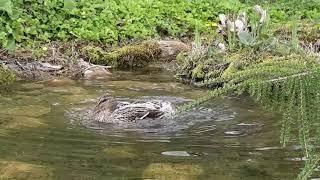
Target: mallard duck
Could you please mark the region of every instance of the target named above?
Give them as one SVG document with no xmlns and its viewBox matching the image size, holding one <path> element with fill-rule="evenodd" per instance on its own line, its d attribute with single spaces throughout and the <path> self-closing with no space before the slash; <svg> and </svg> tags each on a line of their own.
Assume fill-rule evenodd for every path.
<svg viewBox="0 0 320 180">
<path fill-rule="evenodd" d="M 168 115 L 173 113 L 174 109 L 171 103 L 159 100 L 158 101 L 136 102 L 131 102 L 117 101 L 112 96 L 106 95 L 101 98 L 96 106 L 92 109 L 93 118 L 95 121 L 107 123 L 115 123 L 132 122 L 140 120 L 149 118 L 150 119 L 154 119 L 161 118 Z"/>
</svg>

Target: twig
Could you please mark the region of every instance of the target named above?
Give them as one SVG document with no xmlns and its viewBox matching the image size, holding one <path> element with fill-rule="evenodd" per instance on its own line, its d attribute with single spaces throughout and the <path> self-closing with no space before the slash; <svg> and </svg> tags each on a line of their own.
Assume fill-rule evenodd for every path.
<svg viewBox="0 0 320 180">
<path fill-rule="evenodd" d="M 140 118 L 140 120 L 142 120 L 150 114 L 150 112 L 147 112 L 145 115 Z"/>
</svg>

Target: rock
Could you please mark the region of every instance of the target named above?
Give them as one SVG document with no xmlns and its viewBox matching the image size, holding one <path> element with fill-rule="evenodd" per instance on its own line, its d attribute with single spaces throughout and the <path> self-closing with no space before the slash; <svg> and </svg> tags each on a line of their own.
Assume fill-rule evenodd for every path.
<svg viewBox="0 0 320 180">
<path fill-rule="evenodd" d="M 178 54 L 182 52 L 186 52 L 191 50 L 191 47 L 182 42 L 178 41 L 172 41 L 174 40 L 168 41 L 162 40 L 164 41 L 158 41 L 159 46 L 161 50 L 160 58 L 167 61 L 175 60 Z"/>
<path fill-rule="evenodd" d="M 112 73 L 106 68 L 108 67 L 102 66 L 92 66 L 83 71 L 83 77 L 86 79 L 103 79 L 108 78 L 110 77 Z"/>
<path fill-rule="evenodd" d="M 52 179 L 52 169 L 48 168 L 44 166 L 36 165 L 23 162 L 13 161 L 0 161 L 0 179 L 6 179 L 27 180 L 45 180 Z"/>
<path fill-rule="evenodd" d="M 154 163 L 150 165 L 144 170 L 143 174 L 143 178 L 146 179 L 167 179 L 186 180 L 194 180 L 199 179 L 199 176 L 203 174 L 203 169 L 198 165 L 187 164 L 169 163 Z"/>
</svg>

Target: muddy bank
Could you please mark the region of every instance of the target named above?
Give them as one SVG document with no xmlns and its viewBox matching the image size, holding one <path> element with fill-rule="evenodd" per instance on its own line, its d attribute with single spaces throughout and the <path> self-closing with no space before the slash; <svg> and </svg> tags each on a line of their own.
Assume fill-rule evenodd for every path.
<svg viewBox="0 0 320 180">
<path fill-rule="evenodd" d="M 111 73 L 109 70 L 111 68 L 116 70 L 119 69 L 131 70 L 148 66 L 149 63 L 161 61 L 162 62 L 169 62 L 175 59 L 180 52 L 190 51 L 190 47 L 182 42 L 176 41 L 147 41 L 140 44 L 130 45 L 115 49 L 111 51 L 102 46 L 96 46 L 85 44 L 68 44 L 71 45 L 53 43 L 43 47 L 40 52 L 30 52 L 23 50 L 18 51 L 13 54 L 1 54 L 0 61 L 1 66 L 5 68 L 8 72 L 12 72 L 19 78 L 29 80 L 37 80 L 50 79 L 61 76 L 76 79 L 82 78 L 87 79 L 97 79 L 110 77 Z M 4 76 L 1 72 L 0 76 Z"/>
</svg>

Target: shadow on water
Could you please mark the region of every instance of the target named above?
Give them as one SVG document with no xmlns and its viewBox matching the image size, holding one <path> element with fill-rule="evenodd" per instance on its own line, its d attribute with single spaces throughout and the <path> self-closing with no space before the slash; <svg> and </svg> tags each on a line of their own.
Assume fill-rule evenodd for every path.
<svg viewBox="0 0 320 180">
<path fill-rule="evenodd" d="M 177 83 L 165 72 L 152 73 L 148 72 L 139 73 L 117 72 L 111 80 L 105 81 L 82 81 L 78 82 L 67 80 L 34 83 L 26 82 L 19 82 L 12 91 L 0 95 L 0 179 L 131 179 L 219 179 L 223 180 L 244 179 L 293 179 L 302 165 L 301 154 L 297 147 L 290 147 L 286 149 L 279 149 L 279 138 L 278 117 L 259 108 L 249 99 L 245 97 L 241 98 L 227 97 L 216 100 L 177 117 L 172 121 L 159 122 L 163 127 L 159 134 L 158 128 L 115 128 L 109 126 L 93 125 L 89 128 L 76 118 L 68 118 L 65 113 L 71 110 L 79 110 L 92 106 L 97 98 L 105 93 L 109 93 L 118 98 L 166 98 L 170 101 L 180 103 L 203 96 L 205 91 Z"/>
</svg>

